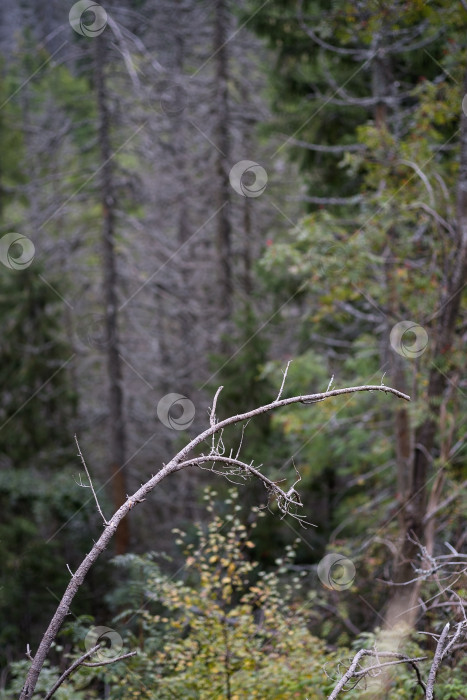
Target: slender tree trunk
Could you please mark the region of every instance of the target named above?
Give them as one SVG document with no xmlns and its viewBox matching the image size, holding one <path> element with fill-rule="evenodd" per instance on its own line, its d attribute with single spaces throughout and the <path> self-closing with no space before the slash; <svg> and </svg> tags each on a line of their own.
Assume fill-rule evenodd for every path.
<svg viewBox="0 0 467 700">
<path fill-rule="evenodd" d="M 194 292 L 190 287 L 191 279 L 189 274 L 185 275 L 184 268 L 191 257 L 192 247 L 190 243 L 189 208 L 186 196 L 182 196 L 179 200 L 178 207 L 178 241 L 179 251 L 177 255 L 178 266 L 181 267 L 184 283 L 179 290 L 179 297 L 176 302 L 179 328 L 180 367 L 182 371 L 181 381 L 177 390 L 188 397 L 192 391 L 192 381 L 191 370 L 193 362 L 193 353 L 189 339 L 197 323 L 190 313 L 189 304 Z M 173 128 L 174 142 L 176 150 L 175 161 L 180 184 L 180 192 L 187 193 L 190 185 L 187 169 L 186 120 L 185 111 L 183 110 L 173 117 Z M 185 39 L 181 34 L 177 37 L 176 46 L 176 70 L 179 75 L 183 74 L 185 55 Z"/>
<path fill-rule="evenodd" d="M 108 107 L 108 98 L 105 74 L 106 47 L 103 34 L 95 41 L 96 49 L 95 79 L 96 83 L 99 126 L 98 131 L 101 164 L 100 179 L 102 210 L 103 297 L 105 308 L 107 370 L 109 385 L 110 453 L 110 474 L 112 481 L 112 491 L 114 510 L 118 509 L 126 499 L 127 493 L 125 470 L 126 434 L 123 406 L 122 375 L 118 321 L 116 256 L 115 249 L 115 211 L 116 201 L 114 191 L 112 152 L 110 140 L 110 117 Z M 129 532 L 128 519 L 124 519 L 119 526 L 116 535 L 116 553 L 121 554 L 127 551 L 129 543 Z"/>
<path fill-rule="evenodd" d="M 407 515 L 405 504 L 409 501 L 412 488 L 413 454 L 413 439 L 410 415 L 406 407 L 396 406 L 394 418 L 394 437 L 396 457 L 397 487 L 398 501 L 404 504 L 398 515 L 401 542 L 407 538 Z M 396 226 L 388 229 L 385 256 L 385 280 L 387 292 L 388 325 L 386 337 L 389 337 L 390 328 L 400 316 L 400 304 L 394 272 L 399 236 Z M 390 89 L 390 69 L 387 56 L 384 60 L 376 56 L 372 64 L 372 97 L 386 97 Z M 408 393 L 406 370 L 405 365 L 407 360 L 395 352 L 391 352 L 389 357 L 391 380 L 403 393 Z M 407 614 L 412 605 L 405 600 L 405 595 L 401 597 L 401 588 L 397 587 L 392 590 L 385 625 L 390 627 L 397 621 L 402 610 Z M 374 121 L 379 130 L 387 129 L 387 109 L 384 102 L 378 102 L 374 109 Z M 402 547 L 400 547 L 395 562 L 395 571 L 401 570 Z M 378 48 L 382 36 L 376 36 L 374 40 L 374 49 Z M 399 603 L 403 606 L 401 610 Z"/>
<path fill-rule="evenodd" d="M 400 544 L 394 564 L 395 571 L 399 571 L 402 563 L 401 559 L 402 543 L 407 537 L 407 518 L 406 505 L 409 501 L 412 490 L 413 450 L 413 431 L 411 426 L 410 415 L 406 408 L 396 407 L 394 419 L 394 429 L 397 477 L 397 500 L 402 506 L 398 513 Z M 392 227 L 388 233 L 386 267 L 386 282 L 388 293 L 388 307 L 390 324 L 393 324 L 400 314 L 400 307 L 394 275 L 394 267 L 395 251 L 397 247 L 397 231 Z M 413 605 L 408 603 L 404 590 L 396 586 L 391 592 L 386 619 L 386 626 L 391 627 L 402 619 L 400 615 L 404 612 L 404 622 L 413 623 Z M 402 391 L 408 393 L 407 380 L 405 368 L 407 360 L 393 350 L 390 354 L 391 380 Z M 412 617 L 409 621 L 407 616 Z"/>
<path fill-rule="evenodd" d="M 228 74 L 227 30 L 228 26 L 228 12 L 226 0 L 215 0 L 214 39 L 213 47 L 216 69 L 216 95 L 215 99 L 216 117 L 216 140 L 217 154 L 216 171 L 218 186 L 218 206 L 220 210 L 217 216 L 218 226 L 217 230 L 218 264 L 219 275 L 218 279 L 221 322 L 228 322 L 232 314 L 232 296 L 233 292 L 230 211 L 229 202 L 230 198 L 229 167 L 230 148 L 229 135 Z"/>
<path fill-rule="evenodd" d="M 247 301 L 249 301 L 253 292 L 253 287 L 251 251 L 252 232 L 250 210 L 251 203 L 249 199 L 245 197 L 243 216 L 243 225 L 244 229 L 243 234 L 244 243 L 243 248 L 244 277 L 243 281 L 244 291 Z"/>
</svg>

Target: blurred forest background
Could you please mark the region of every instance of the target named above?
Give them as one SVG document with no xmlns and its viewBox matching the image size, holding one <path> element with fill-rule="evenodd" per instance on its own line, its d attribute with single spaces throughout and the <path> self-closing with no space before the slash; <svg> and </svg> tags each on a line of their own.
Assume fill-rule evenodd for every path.
<svg viewBox="0 0 467 700">
<path fill-rule="evenodd" d="M 410 405 L 383 394 L 363 393 L 308 406 L 295 405 L 255 419 L 244 432 L 242 455 L 289 488 L 296 481 L 311 528 L 282 517 L 261 486 L 251 481 L 237 488 L 210 471 L 184 470 L 165 480 L 120 526 L 113 544 L 87 576 L 38 686 L 38 698 L 80 652 L 92 625 L 111 627 L 137 656 L 114 665 L 80 670 L 57 692 L 56 698 L 327 698 L 354 650 L 389 641 L 402 620 L 409 629 L 391 648 L 430 658 L 444 623 L 465 621 L 466 573 L 414 577 L 422 549 L 431 557 L 467 553 L 464 348 L 467 326 L 462 298 L 467 262 L 467 4 L 450 0 L 335 0 L 108 0 L 82 13 L 82 25 L 70 26 L 68 0 L 2 0 L 0 11 L 0 379 L 0 699 L 17 698 L 27 669 L 26 644 L 34 652 L 70 577 L 103 529 L 73 440 L 76 434 L 107 518 L 191 437 L 207 427 L 215 389 L 223 384 L 217 414 L 223 418 L 273 401 L 291 359 L 284 396 L 325 391 L 333 376 L 333 388 L 384 383 L 411 395 Z M 439 672 L 438 699 L 466 698 L 465 632 Z M 425 698 L 411 667 L 396 666 L 381 691 L 359 685 L 348 697 Z M 338 553 L 348 564 L 340 583 L 324 585 L 317 566 L 328 553 Z M 158 403 L 170 393 L 187 397 L 171 407 L 170 421 L 158 418 Z M 237 448 L 242 430 L 231 428 L 223 437 L 227 452 Z"/>
</svg>

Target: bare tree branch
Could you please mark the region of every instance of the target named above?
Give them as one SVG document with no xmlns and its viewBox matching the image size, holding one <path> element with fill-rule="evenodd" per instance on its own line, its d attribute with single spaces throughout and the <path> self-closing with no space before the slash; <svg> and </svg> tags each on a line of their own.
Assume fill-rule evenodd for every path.
<svg viewBox="0 0 467 700">
<path fill-rule="evenodd" d="M 217 423 L 195 437 L 152 477 L 121 505 L 108 522 L 104 531 L 79 566 L 71 579 L 40 643 L 20 695 L 20 700 L 31 700 L 46 657 L 68 611 L 72 601 L 83 582 L 88 571 L 110 542 L 116 531 L 119 524 L 132 508 L 139 503 L 167 476 L 184 468 L 184 463 L 189 453 L 216 433 L 221 433 L 227 426 L 247 421 L 254 417 L 284 406 L 300 403 L 305 404 L 318 402 L 332 397 L 361 392 L 382 392 L 392 394 L 399 398 L 410 401 L 410 397 L 394 388 L 381 385 L 369 385 L 337 389 L 316 394 L 302 395 L 274 401 L 270 403 L 238 415 L 232 416 Z M 280 495 L 283 504 L 289 503 L 297 496 L 293 488 L 285 497 Z M 294 503 L 299 506 L 299 499 Z"/>
<path fill-rule="evenodd" d="M 95 667 L 110 664 L 132 656 L 137 655 L 137 651 L 130 652 L 121 656 L 105 661 L 97 663 L 83 663 L 86 658 L 88 658 L 100 648 L 101 644 L 99 643 L 84 654 L 73 663 L 60 677 L 48 692 L 44 698 L 44 700 L 49 700 L 63 683 L 71 674 L 75 670 L 81 665 Z"/>
<path fill-rule="evenodd" d="M 425 686 L 423 682 L 418 668 L 417 663 L 426 659 L 428 657 L 421 657 L 411 658 L 397 652 L 367 650 L 363 649 L 358 651 L 347 671 L 342 677 L 327 700 L 335 700 L 348 683 L 354 678 L 358 684 L 359 680 L 372 672 L 378 671 L 383 668 L 402 663 L 406 663 L 412 666 L 416 673 L 419 685 L 425 690 Z M 393 657 L 394 661 L 380 663 L 357 670 L 361 661 L 364 656 L 370 656 L 378 658 L 383 657 Z"/>
<path fill-rule="evenodd" d="M 364 195 L 360 194 L 346 197 L 322 197 L 305 195 L 301 195 L 287 198 L 291 201 L 301 201 L 318 205 L 344 205 L 357 204 L 364 200 Z"/>
<path fill-rule="evenodd" d="M 442 659 L 446 639 L 451 625 L 447 622 L 439 638 L 437 646 L 427 682 L 426 691 L 426 700 L 433 700 L 434 694 L 434 685 L 438 669 Z"/>
<path fill-rule="evenodd" d="M 287 141 L 287 143 L 304 148 L 308 150 L 339 155 L 348 152 L 360 152 L 365 150 L 365 144 L 333 145 L 326 145 L 311 143 L 295 138 L 289 137 L 285 134 L 281 134 Z"/>
</svg>

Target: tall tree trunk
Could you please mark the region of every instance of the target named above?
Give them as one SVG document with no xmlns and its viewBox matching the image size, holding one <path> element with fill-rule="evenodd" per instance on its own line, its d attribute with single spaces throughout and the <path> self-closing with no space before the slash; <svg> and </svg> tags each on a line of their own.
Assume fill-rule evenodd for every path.
<svg viewBox="0 0 467 700">
<path fill-rule="evenodd" d="M 186 196 L 181 196 L 177 205 L 178 209 L 177 235 L 179 250 L 177 254 L 177 263 L 182 272 L 183 285 L 178 290 L 179 294 L 176 300 L 179 326 L 179 337 L 180 359 L 179 366 L 182 372 L 177 390 L 189 397 L 193 388 L 192 376 L 193 354 L 191 346 L 188 339 L 197 325 L 190 312 L 190 304 L 195 292 L 191 288 L 191 276 L 185 273 L 185 267 L 192 257 L 192 246 L 190 242 L 189 208 Z M 173 116 L 173 130 L 176 168 L 178 175 L 181 193 L 187 193 L 190 186 L 187 170 L 186 117 L 184 110 Z M 181 32 L 176 38 L 175 70 L 178 75 L 183 75 L 185 56 L 185 38 Z"/>
<path fill-rule="evenodd" d="M 229 203 L 230 197 L 229 168 L 230 145 L 229 140 L 228 72 L 227 33 L 229 16 L 226 0 L 215 0 L 214 37 L 213 47 L 216 69 L 216 95 L 215 99 L 216 119 L 216 141 L 217 152 L 216 171 L 218 186 L 218 206 L 219 210 L 217 216 L 218 276 L 220 311 L 220 317 L 222 324 L 221 331 L 232 316 L 232 300 L 233 286 L 231 242 L 231 228 Z"/>
<path fill-rule="evenodd" d="M 110 140 L 110 117 L 108 107 L 108 98 L 105 74 L 106 44 L 103 34 L 95 41 L 96 51 L 95 76 L 99 125 L 98 136 L 101 163 L 100 178 L 102 210 L 103 295 L 105 306 L 106 348 L 109 389 L 110 449 L 110 477 L 112 481 L 113 510 L 117 510 L 127 497 L 126 477 L 125 473 L 126 433 L 123 406 L 122 375 L 118 321 L 117 294 L 117 278 L 115 244 L 115 200 L 112 160 L 112 152 Z M 116 554 L 124 553 L 128 550 L 129 540 L 129 532 L 128 517 L 120 523 L 116 535 Z"/>
<path fill-rule="evenodd" d="M 398 501 L 405 504 L 410 497 L 413 456 L 413 440 L 410 414 L 405 406 L 396 406 L 394 420 L 394 437 L 396 458 L 397 488 Z M 387 292 L 387 300 L 388 322 L 386 337 L 389 337 L 390 328 L 400 316 L 400 301 L 397 291 L 397 284 L 394 273 L 397 256 L 398 240 L 399 235 L 397 229 L 393 226 L 388 230 L 385 254 L 385 280 Z M 387 56 L 383 59 L 376 56 L 372 63 L 372 95 L 377 98 L 386 97 L 391 88 L 390 76 L 391 72 Z M 395 352 L 391 352 L 389 358 L 392 383 L 405 393 L 408 393 L 406 370 L 405 365 L 407 360 Z M 398 605 L 401 589 L 397 587 L 392 590 L 389 607 L 391 608 L 386 617 L 386 626 L 392 626 L 401 611 Z M 387 128 L 387 110 L 385 102 L 377 102 L 374 109 L 374 122 L 378 129 L 382 130 Z M 405 507 L 399 511 L 399 526 L 401 541 L 406 539 L 407 525 Z M 375 50 L 379 48 L 382 39 L 381 35 L 375 35 L 373 43 Z M 395 563 L 396 570 L 400 564 L 401 551 L 399 551 Z"/>
</svg>

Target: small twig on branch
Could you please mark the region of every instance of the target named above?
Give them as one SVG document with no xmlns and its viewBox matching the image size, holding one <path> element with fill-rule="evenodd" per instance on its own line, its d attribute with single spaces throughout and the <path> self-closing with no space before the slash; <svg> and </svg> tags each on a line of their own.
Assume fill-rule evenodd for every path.
<svg viewBox="0 0 467 700">
<path fill-rule="evenodd" d="M 242 426 L 241 436 L 235 458 L 238 459 L 243 443 L 245 431 L 250 421 L 246 421 Z"/>
<path fill-rule="evenodd" d="M 108 522 L 105 517 L 102 511 L 98 500 L 97 495 L 93 486 L 90 474 L 88 470 L 78 442 L 77 436 L 75 433 L 74 437 L 77 447 L 79 456 L 80 456 L 82 463 L 89 481 L 89 487 L 82 484 L 83 488 L 91 488 L 92 493 L 94 497 L 98 511 L 102 518 L 105 525 L 108 526 Z"/>
<path fill-rule="evenodd" d="M 223 388 L 223 386 L 219 386 L 214 396 L 212 408 L 210 414 L 210 425 L 213 429 L 216 423 L 216 408 L 218 397 Z"/>
<path fill-rule="evenodd" d="M 287 364 L 286 368 L 283 372 L 283 377 L 279 392 L 277 396 L 276 401 L 280 400 L 284 387 L 289 367 L 291 363 L 290 359 Z"/>
</svg>

